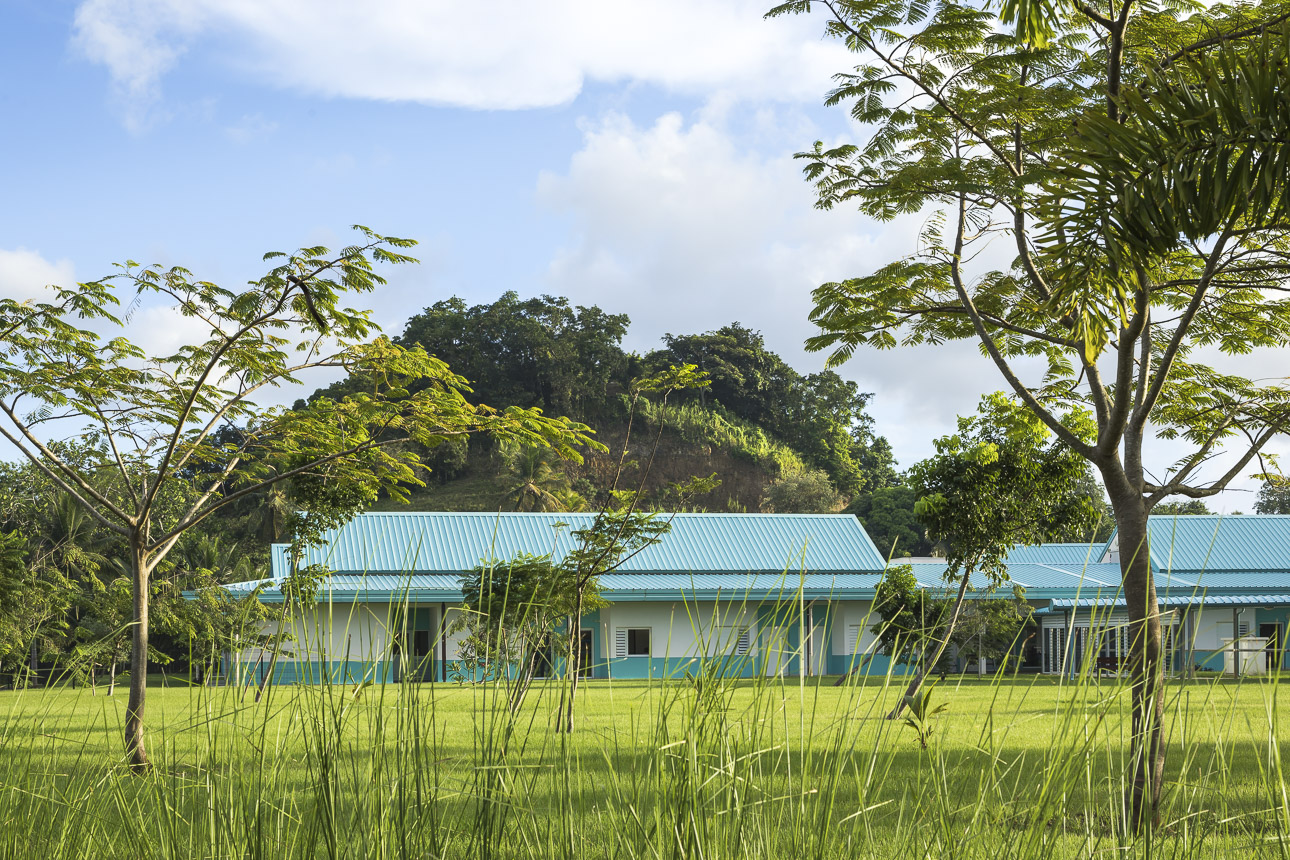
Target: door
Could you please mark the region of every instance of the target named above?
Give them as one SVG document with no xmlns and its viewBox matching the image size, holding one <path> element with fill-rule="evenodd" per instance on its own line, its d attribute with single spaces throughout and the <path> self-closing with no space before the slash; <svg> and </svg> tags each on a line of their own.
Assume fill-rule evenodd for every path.
<svg viewBox="0 0 1290 860">
<path fill-rule="evenodd" d="M 1275 670 L 1281 668 L 1283 651 L 1284 647 L 1283 642 L 1282 625 L 1278 623 L 1260 623 L 1259 628 L 1259 636 L 1267 638 L 1265 649 L 1266 659 L 1266 665 L 1269 670 Z"/>
<path fill-rule="evenodd" d="M 411 681 L 434 681 L 435 660 L 434 611 L 431 607 L 411 607 L 408 622 L 408 650 L 404 676 Z"/>
<path fill-rule="evenodd" d="M 579 678 L 591 678 L 593 673 L 593 644 L 594 630 L 582 629 L 580 633 L 579 650 Z"/>
<path fill-rule="evenodd" d="M 539 679 L 545 679 L 553 677 L 553 648 L 547 636 L 533 658 L 533 677 Z"/>
</svg>

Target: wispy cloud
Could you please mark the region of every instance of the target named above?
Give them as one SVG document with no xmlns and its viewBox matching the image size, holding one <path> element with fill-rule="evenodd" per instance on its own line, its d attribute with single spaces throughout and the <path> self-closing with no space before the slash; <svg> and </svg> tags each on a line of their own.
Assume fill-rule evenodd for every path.
<svg viewBox="0 0 1290 860">
<path fill-rule="evenodd" d="M 514 0 L 487 5 L 397 0 L 368 5 L 338 0 L 84 0 L 76 15 L 74 43 L 87 58 L 106 66 L 127 108 L 127 121 L 139 124 L 155 108 L 162 79 L 186 51 L 200 43 L 253 80 L 326 96 L 416 102 L 486 109 L 521 109 L 557 105 L 575 99 L 587 80 L 641 82 L 706 97 L 716 90 L 740 97 L 817 100 L 832 73 L 849 65 L 845 50 L 835 42 L 818 39 L 820 21 L 806 18 L 764 21 L 765 0 L 551 0 L 539 4 Z"/>
<path fill-rule="evenodd" d="M 0 249 L 0 296 L 20 300 L 49 297 L 48 286 L 53 285 L 68 287 L 75 284 L 75 273 L 73 264 L 68 260 L 49 261 L 38 252 L 22 248 L 10 250 Z"/>
</svg>

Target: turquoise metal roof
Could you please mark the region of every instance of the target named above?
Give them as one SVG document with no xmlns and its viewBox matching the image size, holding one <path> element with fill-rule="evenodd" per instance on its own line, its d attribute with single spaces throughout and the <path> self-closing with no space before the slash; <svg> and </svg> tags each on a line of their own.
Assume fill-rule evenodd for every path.
<svg viewBox="0 0 1290 860">
<path fill-rule="evenodd" d="M 601 578 L 602 594 L 611 601 L 710 600 L 796 600 L 800 589 L 804 598 L 870 598 L 880 574 L 825 574 L 787 575 L 782 574 L 608 574 Z M 356 575 L 334 574 L 326 579 L 318 596 L 319 602 L 440 602 L 459 603 L 462 599 L 459 576 L 439 574 L 378 574 Z M 271 579 L 231 584 L 225 587 L 230 593 L 245 595 L 261 584 L 269 585 L 260 596 L 266 602 L 281 602 L 282 596 Z"/>
<path fill-rule="evenodd" d="M 1198 594 L 1194 596 L 1181 596 L 1159 597 L 1157 603 L 1162 606 L 1188 606 L 1192 605 L 1221 606 L 1283 606 L 1290 605 L 1290 594 L 1232 595 Z M 1122 607 L 1126 605 L 1125 599 L 1105 597 L 1082 598 L 1077 599 L 1065 598 L 1058 598 L 1051 601 L 1049 609 L 1054 610 L 1077 608 L 1108 607 Z"/>
<path fill-rule="evenodd" d="M 776 599 L 780 594 L 795 593 L 800 581 L 808 598 L 868 599 L 882 576 L 876 571 L 823 571 L 809 567 L 816 558 L 841 558 L 862 534 L 855 519 L 846 516 L 790 517 L 771 515 L 678 515 L 665 542 L 685 538 L 666 553 L 646 554 L 662 548 L 652 547 L 621 570 L 603 577 L 602 588 L 613 601 L 738 598 Z M 436 523 L 470 536 L 469 528 L 481 529 L 485 518 L 494 531 L 487 536 L 494 548 L 524 537 L 568 542 L 567 529 L 557 536 L 552 522 L 574 520 L 574 515 L 458 514 L 402 515 L 379 514 L 387 522 L 362 521 L 363 529 L 345 528 L 329 547 L 310 554 L 305 562 L 330 560 L 329 566 L 338 571 L 325 584 L 323 598 L 340 601 L 372 600 L 460 601 L 459 578 L 471 554 L 465 544 L 447 548 L 435 545 Z M 1119 564 L 1047 564 L 1014 562 L 1007 565 L 1012 582 L 1025 588 L 1030 599 L 1091 599 L 1104 602 L 1121 598 Z M 1235 596 L 1257 598 L 1280 591 L 1290 593 L 1290 572 L 1155 572 L 1154 577 L 1160 601 Z M 762 559 L 774 557 L 765 542 L 785 536 L 785 525 L 803 528 L 808 564 L 804 576 L 784 563 L 773 570 L 652 570 L 648 567 L 669 561 L 676 564 L 709 563 L 721 550 L 722 531 L 736 539 L 747 536 L 752 526 L 771 526 L 755 536 L 763 545 L 750 547 L 736 542 L 734 555 L 753 564 L 760 550 Z M 380 568 L 398 556 L 394 549 L 379 542 L 382 527 L 390 534 L 397 526 L 406 539 L 417 527 L 430 536 L 405 556 L 422 565 L 441 564 L 449 569 L 421 569 L 404 573 Z M 944 579 L 945 561 L 915 562 L 911 567 L 920 586 L 943 593 L 956 587 Z M 991 592 L 986 577 L 974 574 L 969 595 L 975 599 L 1008 593 L 1006 588 Z M 286 546 L 273 546 L 273 569 L 276 575 L 287 569 Z M 226 585 L 233 594 L 246 594 L 261 583 L 251 582 Z M 370 572 L 343 568 L 335 562 L 352 564 L 371 558 Z M 267 602 L 282 599 L 272 587 L 262 595 Z M 873 551 L 867 539 L 857 552 Z M 488 546 L 477 533 L 473 538 Z"/>
<path fill-rule="evenodd" d="M 1148 522 L 1151 561 L 1154 569 L 1196 574 L 1203 572 L 1210 574 L 1251 572 L 1268 573 L 1275 572 L 1290 573 L 1290 515 L 1170 515 L 1150 517 Z M 1121 554 L 1132 550 L 1127 547 L 1120 547 Z"/>
<path fill-rule="evenodd" d="M 1033 546 L 1018 546 L 1009 551 L 1006 557 L 1007 564 L 1047 564 L 1064 566 L 1094 564 L 1100 563 L 1103 557 L 1105 544 L 1071 543 L 1047 543 Z"/>
<path fill-rule="evenodd" d="M 592 525 L 593 514 L 419 512 L 415 513 L 365 513 L 324 535 L 325 544 L 305 551 L 304 564 L 322 564 L 339 573 L 403 573 L 456 575 L 472 569 L 487 559 L 508 559 L 521 553 L 552 554 L 558 561 L 576 545 L 570 531 Z M 618 571 L 640 573 L 824 573 L 879 572 L 886 566 L 857 519 L 848 515 L 727 514 L 676 514 L 665 538 L 628 559 Z M 285 547 L 275 546 L 272 559 L 275 578 L 287 571 Z"/>
<path fill-rule="evenodd" d="M 1032 591 L 1051 589 L 1074 590 L 1078 589 L 1117 588 L 1120 581 L 1120 569 L 1118 564 L 1099 564 L 1063 566 L 1028 563 L 1008 563 L 1007 568 L 1011 582 Z M 911 566 L 919 583 L 925 587 L 945 588 L 947 584 L 944 574 L 948 564 L 941 563 L 916 563 Z M 989 588 L 989 578 L 976 572 L 969 580 L 970 589 L 979 590 Z"/>
</svg>

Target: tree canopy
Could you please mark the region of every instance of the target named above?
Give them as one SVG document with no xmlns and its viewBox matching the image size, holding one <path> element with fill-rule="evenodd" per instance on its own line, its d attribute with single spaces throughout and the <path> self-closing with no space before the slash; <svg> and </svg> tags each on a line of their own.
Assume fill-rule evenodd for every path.
<svg viewBox="0 0 1290 860">
<path fill-rule="evenodd" d="M 293 500 L 304 513 L 296 526 L 301 541 L 367 507 L 382 493 L 402 500 L 425 470 L 415 448 L 433 449 L 449 439 L 488 431 L 527 444 L 553 446 L 562 456 L 579 457 L 578 447 L 592 444 L 585 426 L 514 406 L 498 410 L 468 402 L 466 382 L 421 348 L 405 348 L 378 334 L 369 313 L 344 307 L 345 297 L 371 291 L 383 282 L 375 266 L 414 262 L 403 251 L 414 243 L 358 227 L 361 243 L 333 253 L 321 246 L 267 254 L 269 272 L 238 291 L 196 278 L 188 269 L 124 264 L 114 276 L 57 289 L 52 302 L 0 301 L 0 432 L 57 491 L 70 498 L 121 547 L 130 590 L 131 682 L 126 717 L 126 746 L 136 770 L 148 768 L 143 732 L 153 575 L 190 530 L 241 500 L 289 480 Z M 150 355 L 124 337 L 120 292 L 132 293 L 125 306 L 145 301 L 162 301 L 201 327 L 203 336 L 170 354 Z M 362 384 L 340 398 L 318 397 L 294 409 L 263 405 L 259 399 L 310 368 L 345 368 Z"/>
<path fill-rule="evenodd" d="M 1287 272 L 1290 93 L 1283 84 L 1290 32 L 1278 5 L 1198 6 L 1120 0 L 1099 6 L 1067 0 L 1008 0 L 1003 13 L 1016 26 L 1001 28 L 994 8 L 951 0 L 793 0 L 774 7 L 771 16 L 825 10 L 825 31 L 856 54 L 856 67 L 838 74 L 825 103 L 847 106 L 865 141 L 816 146 L 800 154 L 821 208 L 848 205 L 880 220 L 921 212 L 926 219 L 914 252 L 860 275 L 819 286 L 812 318 L 822 331 L 808 343 L 840 363 L 860 349 L 974 340 L 1008 387 L 1055 435 L 1097 469 L 1108 492 L 1122 546 L 1124 592 L 1129 607 L 1135 730 L 1129 816 L 1135 829 L 1151 819 L 1163 779 L 1162 627 L 1147 552 L 1146 518 L 1152 507 L 1171 496 L 1203 498 L 1218 494 L 1257 461 L 1269 440 L 1290 426 L 1290 393 L 1282 380 L 1258 380 L 1205 364 L 1205 347 L 1233 356 L 1286 344 L 1290 331 Z M 1143 442 L 1152 435 L 1188 442 L 1187 454 L 1170 463 L 1145 463 Z M 1064 423 L 1072 409 L 1091 413 L 1097 432 L 1081 438 Z M 980 253 L 996 237 L 1010 249 L 1003 262 Z M 1213 470 L 1214 455 L 1229 450 L 1223 470 Z"/>
</svg>

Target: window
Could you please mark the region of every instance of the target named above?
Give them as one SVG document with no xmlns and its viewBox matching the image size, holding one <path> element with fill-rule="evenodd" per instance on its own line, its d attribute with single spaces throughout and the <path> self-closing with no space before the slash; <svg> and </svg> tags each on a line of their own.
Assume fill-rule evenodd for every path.
<svg viewBox="0 0 1290 860">
<path fill-rule="evenodd" d="M 617 628 L 615 638 L 615 649 L 617 657 L 626 657 L 651 656 L 651 628 Z"/>
<path fill-rule="evenodd" d="M 731 656 L 742 656 L 749 653 L 751 642 L 751 635 L 749 627 L 717 626 L 711 629 L 706 642 L 708 656 L 720 657 Z"/>
<path fill-rule="evenodd" d="M 626 657 L 643 656 L 647 657 L 651 655 L 650 638 L 650 628 L 628 628 L 626 639 Z"/>
</svg>

